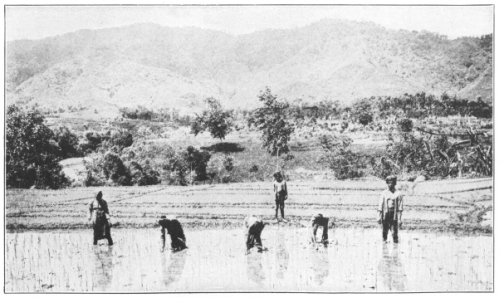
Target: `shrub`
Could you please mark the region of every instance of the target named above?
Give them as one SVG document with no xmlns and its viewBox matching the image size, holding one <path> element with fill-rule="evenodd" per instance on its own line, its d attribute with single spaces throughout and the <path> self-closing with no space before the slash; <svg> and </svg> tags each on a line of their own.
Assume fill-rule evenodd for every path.
<svg viewBox="0 0 500 298">
<path fill-rule="evenodd" d="M 117 153 L 110 151 L 103 153 L 94 153 L 89 156 L 91 160 L 90 162 L 84 161 L 84 165 L 86 169 L 86 175 L 84 179 L 84 186 L 101 186 L 105 185 L 122 186 L 127 186 L 132 185 L 132 178 L 129 170 L 125 165 Z"/>
<path fill-rule="evenodd" d="M 367 113 L 364 113 L 360 115 L 358 119 L 359 123 L 365 126 L 372 122 L 373 122 L 373 116 L 371 114 Z"/>
<path fill-rule="evenodd" d="M 74 134 L 66 127 L 58 127 L 54 132 L 54 138 L 58 145 L 60 149 L 61 154 L 61 158 L 63 159 L 82 156 L 78 142 L 78 137 Z"/>
<path fill-rule="evenodd" d="M 130 172 L 131 176 L 131 183 L 138 186 L 151 185 L 159 184 L 161 182 L 159 178 L 160 176 L 159 172 L 152 169 L 149 165 L 148 161 L 146 161 L 146 164 L 143 168 L 138 162 L 132 161 L 128 168 Z"/>
<path fill-rule="evenodd" d="M 86 133 L 85 133 L 83 141 L 81 142 L 79 146 L 79 151 L 83 153 L 81 154 L 87 155 L 91 153 L 96 151 L 101 145 L 102 141 L 102 139 L 99 133 L 95 132 L 88 132 Z"/>
<path fill-rule="evenodd" d="M 109 151 L 105 153 L 103 161 L 103 172 L 106 178 L 112 180 L 116 185 L 120 185 L 122 186 L 127 185 L 131 185 L 131 177 L 129 172 L 118 155 L 114 152 Z"/>
<path fill-rule="evenodd" d="M 231 173 L 234 168 L 233 161 L 233 157 L 227 155 L 219 154 L 213 154 L 207 164 L 207 171 L 212 179 L 216 179 L 220 182 L 227 183 L 231 181 Z"/>
<path fill-rule="evenodd" d="M 328 135 L 324 134 L 324 135 L 319 136 L 319 141 L 325 151 L 319 162 L 326 163 L 331 170 L 334 171 L 336 178 L 342 180 L 356 178 L 364 176 L 363 170 L 366 166 L 362 156 L 348 149 L 353 140 L 345 136 L 333 135 Z"/>
<path fill-rule="evenodd" d="M 208 161 L 209 161 L 211 156 L 210 153 L 204 151 L 200 151 L 195 148 L 189 145 L 182 154 L 183 158 L 184 159 L 188 169 L 196 174 L 193 181 L 202 181 L 207 179 L 207 172 L 206 170 Z"/>
<path fill-rule="evenodd" d="M 405 118 L 403 119 L 402 119 L 398 122 L 398 126 L 400 130 L 400 131 L 405 132 L 411 132 L 413 129 L 413 122 L 411 119 Z"/>
</svg>

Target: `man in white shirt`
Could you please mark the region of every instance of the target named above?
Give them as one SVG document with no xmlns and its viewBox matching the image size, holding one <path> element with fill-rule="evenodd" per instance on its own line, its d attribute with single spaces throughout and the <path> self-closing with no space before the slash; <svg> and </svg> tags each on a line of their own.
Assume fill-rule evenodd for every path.
<svg viewBox="0 0 500 298">
<path fill-rule="evenodd" d="M 387 242 L 387 238 L 388 230 L 391 229 L 394 243 L 398 243 L 398 228 L 401 226 L 402 222 L 401 220 L 403 208 L 403 196 L 400 191 L 397 191 L 395 187 L 397 182 L 397 177 L 393 175 L 386 177 L 388 189 L 383 191 L 381 195 L 378 209 L 379 215 L 379 219 L 378 223 L 382 224 L 383 230 L 383 240 Z"/>
</svg>

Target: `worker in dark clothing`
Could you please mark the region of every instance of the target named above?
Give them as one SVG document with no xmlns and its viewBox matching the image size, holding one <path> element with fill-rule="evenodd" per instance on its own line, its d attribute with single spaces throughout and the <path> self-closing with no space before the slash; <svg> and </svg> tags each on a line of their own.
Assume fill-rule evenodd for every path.
<svg viewBox="0 0 500 298">
<path fill-rule="evenodd" d="M 107 239 L 109 245 L 113 245 L 113 240 L 112 240 L 110 231 L 111 223 L 109 211 L 107 203 L 102 197 L 103 195 L 101 191 L 99 191 L 95 198 L 89 205 L 88 221 L 92 221 L 94 233 L 94 237 L 93 244 L 97 245 L 98 240 Z"/>
<path fill-rule="evenodd" d="M 187 248 L 186 243 L 186 238 L 182 227 L 180 223 L 177 219 L 173 218 L 169 218 L 168 220 L 166 216 L 161 216 L 159 223 L 161 227 L 161 251 L 163 252 L 165 248 L 165 229 L 170 236 L 171 242 L 171 249 L 173 252 L 180 251 Z"/>
<path fill-rule="evenodd" d="M 316 247 L 317 250 L 318 248 L 319 243 L 323 243 L 326 246 L 328 243 L 328 226 L 329 218 L 325 217 L 321 214 L 317 214 L 312 217 L 311 222 L 311 238 L 312 242 Z M 322 237 L 320 242 L 317 241 L 316 236 L 317 231 L 319 227 L 322 227 L 323 231 L 322 232 Z"/>
<path fill-rule="evenodd" d="M 261 219 L 253 216 L 247 216 L 244 221 L 244 225 L 246 230 L 246 239 L 247 255 L 252 247 L 256 246 L 259 253 L 265 250 L 262 245 L 261 235 L 263 228 L 264 230 L 265 225 Z"/>
</svg>

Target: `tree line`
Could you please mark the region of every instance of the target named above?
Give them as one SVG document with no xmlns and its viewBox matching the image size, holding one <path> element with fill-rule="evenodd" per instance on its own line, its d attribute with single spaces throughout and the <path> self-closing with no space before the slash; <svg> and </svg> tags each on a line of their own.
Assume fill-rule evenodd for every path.
<svg viewBox="0 0 500 298">
<path fill-rule="evenodd" d="M 338 179 L 359 177 L 366 174 L 368 164 L 372 174 L 383 175 L 396 169 L 408 171 L 426 171 L 434 175 L 447 175 L 459 165 L 461 171 L 475 171 L 491 176 L 491 149 L 478 141 L 466 152 L 444 137 L 427 139 L 414 133 L 412 119 L 454 115 L 492 118 L 492 106 L 480 100 L 470 101 L 449 96 L 445 93 L 439 97 L 423 93 L 407 94 L 400 97 L 375 97 L 361 99 L 348 106 L 343 106 L 338 102 L 323 101 L 316 104 L 304 104 L 301 100 L 289 101 L 280 99 L 267 88 L 258 95 L 261 106 L 251 111 L 239 111 L 240 115 L 244 116 L 248 126 L 260 132 L 262 145 L 271 156 L 284 160 L 293 158 L 289 144 L 291 137 L 296 130 L 304 126 L 315 126 L 318 119 L 326 118 L 346 120 L 341 133 L 329 133 L 319 136 L 316 141 L 324 150 L 321 161 L 334 171 Z M 102 133 L 88 131 L 79 137 L 64 126 L 51 130 L 45 124 L 44 115 L 35 109 L 25 110 L 13 105 L 7 108 L 7 153 L 6 157 L 7 171 L 7 186 L 23 188 L 58 188 L 68 186 L 71 182 L 62 173 L 59 161 L 73 157 L 88 157 L 86 163 L 85 186 L 108 185 L 149 185 L 163 182 L 182 185 L 209 179 L 227 182 L 231 181 L 231 172 L 234 168 L 232 156 L 189 146 L 183 149 L 136 144 L 133 136 L 126 128 Z M 350 149 L 353 140 L 343 133 L 350 120 L 364 125 L 393 116 L 398 119 L 398 133 L 390 135 L 391 143 L 384 156 L 361 156 Z M 218 100 L 208 97 L 204 111 L 188 119 L 192 134 L 197 135 L 207 130 L 212 137 L 221 141 L 234 129 L 240 129 L 235 125 L 236 111 L 224 109 Z M 154 112 L 140 106 L 137 110 L 121 109 L 122 114 L 125 118 L 164 122 L 179 121 L 178 111 L 165 109 Z M 463 156 L 476 161 L 469 164 L 464 160 Z"/>
</svg>

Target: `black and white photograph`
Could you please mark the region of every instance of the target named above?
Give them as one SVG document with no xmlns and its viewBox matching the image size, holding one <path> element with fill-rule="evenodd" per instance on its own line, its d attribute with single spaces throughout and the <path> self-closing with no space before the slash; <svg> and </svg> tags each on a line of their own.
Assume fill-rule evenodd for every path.
<svg viewBox="0 0 500 298">
<path fill-rule="evenodd" d="M 494 12 L 494 4 L 260 4 L 53 4 L 4 4 L 4 169 L 4 294 L 59 293 L 323 293 L 494 293 Z"/>
</svg>

